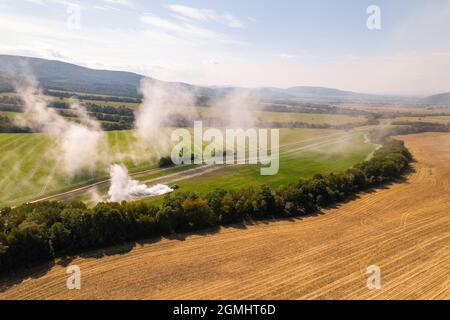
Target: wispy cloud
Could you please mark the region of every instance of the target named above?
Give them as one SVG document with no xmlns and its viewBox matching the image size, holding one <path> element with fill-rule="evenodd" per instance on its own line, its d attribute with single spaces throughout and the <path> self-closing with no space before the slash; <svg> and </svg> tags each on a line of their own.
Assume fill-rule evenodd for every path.
<svg viewBox="0 0 450 320">
<path fill-rule="evenodd" d="M 290 59 L 295 58 L 295 55 L 293 55 L 285 53 L 282 53 L 278 55 L 280 58 L 286 59 Z"/>
<path fill-rule="evenodd" d="M 74 2 L 73 2 L 65 0 L 25 0 L 28 2 L 33 3 L 39 5 L 55 5 L 53 4 L 62 5 L 72 5 L 76 3 Z"/>
<path fill-rule="evenodd" d="M 386 1 L 385 8 L 398 11 L 389 14 L 396 19 L 389 20 L 389 15 L 384 15 L 383 28 L 380 32 L 367 34 L 362 19 L 361 30 L 331 26 L 324 21 L 324 29 L 305 28 L 308 19 L 299 19 L 296 14 L 289 21 L 289 13 L 269 17 L 243 5 L 240 9 L 228 2 L 219 7 L 198 8 L 177 4 L 177 0 L 138 1 L 134 0 L 0 0 L 0 32 L 2 36 L 0 43 L 0 53 L 15 54 L 62 60 L 94 68 L 134 71 L 164 80 L 210 85 L 271 86 L 317 85 L 373 93 L 428 94 L 450 90 L 450 45 L 448 41 L 450 5 L 447 0 L 423 1 L 411 6 L 407 0 L 397 0 L 406 6 L 401 10 Z M 67 26 L 68 13 L 66 5 L 81 4 L 82 28 L 73 30 Z M 352 4 L 342 4 L 345 18 Z M 267 4 L 267 10 L 279 10 L 275 4 Z M 319 21 L 322 15 L 312 10 L 310 14 L 316 14 L 314 21 Z"/>
<path fill-rule="evenodd" d="M 166 7 L 173 12 L 183 17 L 194 20 L 207 22 L 208 21 L 212 21 L 220 23 L 233 28 L 240 28 L 244 26 L 243 22 L 233 15 L 227 12 L 222 14 L 218 13 L 214 10 L 210 9 L 203 9 L 186 6 L 177 4 L 169 5 Z"/>
<path fill-rule="evenodd" d="M 198 38 L 205 38 L 210 39 L 216 37 L 216 33 L 208 29 L 196 26 L 186 23 L 179 23 L 165 19 L 155 15 L 145 15 L 141 16 L 140 20 L 144 23 L 160 30 L 182 36 L 192 36 Z"/>
<path fill-rule="evenodd" d="M 113 6 L 107 5 L 94 5 L 93 8 L 96 9 L 106 11 L 120 11 L 122 10 L 118 8 Z"/>
<path fill-rule="evenodd" d="M 124 6 L 133 7 L 134 5 L 133 1 L 129 0 L 104 0 L 102 1 L 108 4 L 115 5 L 120 5 Z"/>
<path fill-rule="evenodd" d="M 84 8 L 90 8 L 104 10 L 109 10 L 120 11 L 121 9 L 115 6 L 126 7 L 130 9 L 135 7 L 134 2 L 130 0 L 100 0 L 99 3 L 92 2 L 88 2 L 88 4 L 80 3 L 80 1 L 73 0 L 25 0 L 28 2 L 34 4 L 43 6 L 56 5 L 62 5 L 66 6 L 77 5 Z"/>
<path fill-rule="evenodd" d="M 181 40 L 196 43 L 206 40 L 220 43 L 239 44 L 244 44 L 244 43 L 233 39 L 226 35 L 200 25 L 191 23 L 188 21 L 170 20 L 151 14 L 147 14 L 140 17 L 140 21 L 146 25 L 151 26 L 153 31 L 165 32 L 180 39 Z"/>
</svg>

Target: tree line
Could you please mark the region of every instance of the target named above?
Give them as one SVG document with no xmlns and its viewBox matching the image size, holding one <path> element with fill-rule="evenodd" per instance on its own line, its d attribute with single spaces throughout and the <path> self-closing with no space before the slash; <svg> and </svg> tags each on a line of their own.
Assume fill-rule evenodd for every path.
<svg viewBox="0 0 450 320">
<path fill-rule="evenodd" d="M 309 179 L 300 179 L 296 182 L 276 189 L 271 189 L 267 186 L 245 188 L 233 190 L 216 189 L 206 194 L 183 192 L 166 195 L 160 205 L 153 205 L 145 202 L 100 203 L 91 209 L 81 202 L 42 202 L 22 205 L 15 208 L 5 208 L 0 211 L 0 270 L 9 270 L 30 265 L 35 262 L 49 260 L 54 258 L 123 242 L 166 235 L 173 233 L 194 231 L 224 225 L 271 218 L 303 216 L 344 200 L 358 192 L 371 188 L 400 177 L 407 169 L 412 157 L 402 142 L 384 138 L 384 144 L 369 161 L 365 161 L 343 172 L 334 174 L 318 174 Z"/>
<path fill-rule="evenodd" d="M 0 115 L 0 133 L 31 133 L 31 129 L 22 127 L 16 125 L 12 119 L 8 117 Z"/>
<path fill-rule="evenodd" d="M 102 106 L 91 103 L 87 103 L 85 106 L 89 116 L 96 119 L 101 122 L 102 129 L 106 131 L 119 130 L 129 130 L 133 128 L 135 119 L 133 110 L 124 106 L 115 107 L 109 106 Z M 16 125 L 13 119 L 6 117 L 0 117 L 0 133 L 27 133 L 32 131 L 30 130 Z M 77 122 L 77 113 L 70 109 L 70 105 L 68 103 L 61 101 L 54 101 L 49 104 L 49 107 L 56 109 L 61 116 L 72 118 L 73 121 Z M 9 103 L 7 104 L 0 104 L 0 111 L 9 112 L 23 112 L 20 99 L 13 97 L 0 97 L 0 101 L 3 100 Z"/>
<path fill-rule="evenodd" d="M 45 89 L 43 94 L 50 96 L 62 98 L 75 98 L 79 100 L 86 100 L 107 101 L 111 102 L 132 103 L 140 103 L 142 102 L 141 98 L 123 97 L 112 96 L 90 95 L 74 93 L 63 91 L 54 91 Z"/>
</svg>

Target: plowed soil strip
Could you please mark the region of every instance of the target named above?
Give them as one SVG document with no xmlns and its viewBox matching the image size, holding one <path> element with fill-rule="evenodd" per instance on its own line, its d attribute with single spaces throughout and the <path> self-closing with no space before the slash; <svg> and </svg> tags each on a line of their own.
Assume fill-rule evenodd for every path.
<svg viewBox="0 0 450 320">
<path fill-rule="evenodd" d="M 71 291 L 66 288 L 66 267 L 59 265 L 46 269 L 40 266 L 29 276 L 1 279 L 0 299 L 120 299 L 124 298 L 139 299 L 240 299 L 385 299 L 450 299 L 450 134 L 433 133 L 401 137 L 415 156 L 414 172 L 409 175 L 406 182 L 392 185 L 374 192 L 360 195 L 360 198 L 334 209 L 326 210 L 320 215 L 287 221 L 262 222 L 245 228 L 235 227 L 222 228 L 218 233 L 202 235 L 188 235 L 182 240 L 163 240 L 147 244 L 110 248 L 116 252 L 122 249 L 123 253 L 110 253 L 99 258 L 94 251 L 87 257 L 74 259 L 71 263 L 81 267 L 82 290 Z M 382 289 L 368 290 L 366 269 L 370 264 L 381 267 Z"/>
</svg>

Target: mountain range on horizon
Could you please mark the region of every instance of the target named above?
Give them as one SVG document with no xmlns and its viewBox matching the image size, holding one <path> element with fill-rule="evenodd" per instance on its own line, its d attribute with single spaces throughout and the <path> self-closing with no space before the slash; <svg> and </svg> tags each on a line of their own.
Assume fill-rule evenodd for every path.
<svg viewBox="0 0 450 320">
<path fill-rule="evenodd" d="M 148 78 L 154 81 L 170 85 L 183 86 L 201 96 L 206 96 L 210 97 L 224 95 L 239 87 L 200 86 L 179 82 L 166 82 L 131 72 L 92 69 L 61 61 L 10 55 L 0 55 L 0 91 L 13 91 L 12 80 L 20 75 L 33 74 L 44 89 L 64 90 L 66 91 L 132 97 L 139 97 L 139 89 L 140 81 L 144 78 Z M 450 92 L 441 93 L 423 98 L 369 94 L 315 86 L 296 86 L 287 88 L 266 87 L 249 89 L 245 88 L 239 88 L 251 91 L 266 100 L 282 100 L 305 101 L 332 102 L 336 103 L 343 102 L 385 102 L 408 103 L 437 106 L 450 105 Z"/>
</svg>

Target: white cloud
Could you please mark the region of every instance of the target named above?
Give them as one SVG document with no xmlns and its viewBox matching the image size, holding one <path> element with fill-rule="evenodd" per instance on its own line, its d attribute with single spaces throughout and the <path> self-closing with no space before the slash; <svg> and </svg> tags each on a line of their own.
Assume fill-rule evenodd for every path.
<svg viewBox="0 0 450 320">
<path fill-rule="evenodd" d="M 211 21 L 217 22 L 228 26 L 234 28 L 239 28 L 243 27 L 243 23 L 236 17 L 229 13 L 218 14 L 215 10 L 209 9 L 202 9 L 181 5 L 175 4 L 173 5 L 168 5 L 167 8 L 173 12 L 182 16 L 183 17 L 195 20 L 204 22 Z"/>
<path fill-rule="evenodd" d="M 178 23 L 168 20 L 159 17 L 154 15 L 145 15 L 140 18 L 142 22 L 159 30 L 162 31 L 168 32 L 183 39 L 193 41 L 197 39 L 217 39 L 218 35 L 214 32 L 208 29 L 200 27 L 185 23 Z"/>
<path fill-rule="evenodd" d="M 134 3 L 130 0 L 104 0 L 102 1 L 108 4 L 117 5 L 121 5 L 131 7 L 135 6 L 134 5 Z"/>
<path fill-rule="evenodd" d="M 67 6 L 77 4 L 74 2 L 63 0 L 27 0 L 25 1 L 39 5 L 43 5 L 43 6 L 55 4 L 58 5 L 63 5 Z"/>
<path fill-rule="evenodd" d="M 159 17 L 154 15 L 149 14 L 140 17 L 140 20 L 145 23 L 152 26 L 163 30 L 170 31 L 179 32 L 183 31 L 183 29 L 182 25 L 173 22 Z"/>
<path fill-rule="evenodd" d="M 296 56 L 292 55 L 286 53 L 283 53 L 279 54 L 279 57 L 285 59 L 289 59 L 296 58 L 294 57 Z"/>
<path fill-rule="evenodd" d="M 204 42 L 206 40 L 218 43 L 237 44 L 244 44 L 244 43 L 230 38 L 226 35 L 216 32 L 210 29 L 193 24 L 185 21 L 171 20 L 165 19 L 155 15 L 149 14 L 140 17 L 140 21 L 153 28 L 149 30 L 164 32 L 174 36 L 182 40 L 194 43 Z"/>
<path fill-rule="evenodd" d="M 450 90 L 450 58 L 449 43 L 442 34 L 448 31 L 448 21 L 443 17 L 449 13 L 448 6 L 441 6 L 431 11 L 421 21 L 417 12 L 403 23 L 399 30 L 393 30 L 392 40 L 381 44 L 380 51 L 371 54 L 355 52 L 353 57 L 340 55 L 333 52 L 309 51 L 307 45 L 299 47 L 279 44 L 270 34 L 264 38 L 264 46 L 252 37 L 253 44 L 246 43 L 245 48 L 233 34 L 219 31 L 208 22 L 217 21 L 200 9 L 181 11 L 167 10 L 168 16 L 147 15 L 118 5 L 122 12 L 128 10 L 123 20 L 113 24 L 102 21 L 107 15 L 102 14 L 98 20 L 94 19 L 96 11 L 87 12 L 81 30 L 67 30 L 65 8 L 58 7 L 50 13 L 49 7 L 36 7 L 33 14 L 11 9 L 0 11 L 0 53 L 15 54 L 62 60 L 90 67 L 133 71 L 164 80 L 213 85 L 270 86 L 318 85 L 364 92 L 384 93 L 426 94 Z M 27 0 L 44 4 L 69 3 L 64 0 Z M 423 29 L 425 22 L 432 20 L 433 25 Z M 244 29 L 239 31 L 239 38 L 247 35 Z M 108 5 L 100 0 L 95 4 Z M 417 41 L 412 38 L 420 35 Z"/>
<path fill-rule="evenodd" d="M 105 11 L 121 11 L 120 9 L 113 6 L 107 5 L 94 5 L 92 8 Z"/>
</svg>

